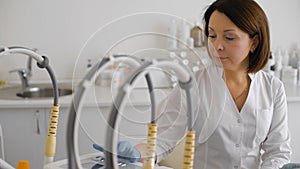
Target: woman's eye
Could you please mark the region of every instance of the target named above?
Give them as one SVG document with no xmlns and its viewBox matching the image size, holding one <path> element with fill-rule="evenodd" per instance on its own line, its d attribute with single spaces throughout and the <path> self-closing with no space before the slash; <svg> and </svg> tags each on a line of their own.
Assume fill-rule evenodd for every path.
<svg viewBox="0 0 300 169">
<path fill-rule="evenodd" d="M 216 35 L 211 35 L 213 34 L 209 35 L 208 34 L 208 38 L 216 38 Z"/>
<path fill-rule="evenodd" d="M 224 37 L 228 40 L 234 40 L 236 38 L 233 36 L 226 36 Z"/>
</svg>

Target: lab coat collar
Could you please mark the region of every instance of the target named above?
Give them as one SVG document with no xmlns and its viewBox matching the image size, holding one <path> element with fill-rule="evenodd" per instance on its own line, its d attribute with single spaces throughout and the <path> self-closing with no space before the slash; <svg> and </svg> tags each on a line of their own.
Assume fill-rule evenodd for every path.
<svg viewBox="0 0 300 169">
<path fill-rule="evenodd" d="M 255 78 L 255 73 L 248 73 L 249 77 L 250 77 L 251 81 Z"/>
</svg>

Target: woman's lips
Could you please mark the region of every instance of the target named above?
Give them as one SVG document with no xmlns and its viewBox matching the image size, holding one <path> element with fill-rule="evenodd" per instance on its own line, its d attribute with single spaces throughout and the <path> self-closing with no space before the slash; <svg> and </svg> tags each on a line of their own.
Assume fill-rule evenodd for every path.
<svg viewBox="0 0 300 169">
<path fill-rule="evenodd" d="M 229 58 L 225 57 L 219 57 L 220 60 L 223 61 L 227 60 Z"/>
</svg>

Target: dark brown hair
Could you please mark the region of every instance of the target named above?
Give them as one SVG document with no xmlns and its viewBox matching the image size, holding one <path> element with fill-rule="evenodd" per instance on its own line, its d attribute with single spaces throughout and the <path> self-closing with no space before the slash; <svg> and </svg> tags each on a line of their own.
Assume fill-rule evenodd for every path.
<svg viewBox="0 0 300 169">
<path fill-rule="evenodd" d="M 270 55 L 270 37 L 268 21 L 266 15 L 260 6 L 253 0 L 217 0 L 211 4 L 208 8 L 204 14 L 204 25 L 205 23 L 204 31 L 207 38 L 208 36 L 208 27 L 210 18 L 213 12 L 216 10 L 224 14 L 240 29 L 248 34 L 250 38 L 257 38 L 257 45 L 254 51 L 249 53 L 249 62 L 248 73 L 254 73 L 262 69 L 266 64 Z"/>
</svg>

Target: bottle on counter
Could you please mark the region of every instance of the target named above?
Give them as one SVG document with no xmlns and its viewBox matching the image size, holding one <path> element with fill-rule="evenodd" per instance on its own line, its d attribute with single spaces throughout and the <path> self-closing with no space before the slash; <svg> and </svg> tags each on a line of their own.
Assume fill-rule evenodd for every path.
<svg viewBox="0 0 300 169">
<path fill-rule="evenodd" d="M 300 85 L 300 49 L 297 54 L 297 51 L 296 53 L 297 63 L 298 77 L 298 85 Z"/>
<path fill-rule="evenodd" d="M 287 67 L 283 67 L 282 72 L 282 80 L 284 84 L 295 85 L 297 85 L 297 78 L 298 70 L 293 68 L 290 66 L 285 66 Z"/>
<path fill-rule="evenodd" d="M 193 38 L 194 43 L 194 47 L 196 48 L 198 47 L 202 47 L 203 45 L 203 40 L 202 33 L 203 33 L 201 28 L 200 26 L 200 22 L 197 21 L 195 24 L 195 26 L 191 29 L 190 33 L 190 37 Z"/>
<path fill-rule="evenodd" d="M 169 25 L 168 30 L 168 48 L 171 49 L 177 49 L 177 24 L 175 19 L 172 19 Z"/>
<path fill-rule="evenodd" d="M 187 21 L 184 19 L 183 18 L 181 25 L 179 27 L 179 31 L 178 29 L 177 36 L 179 40 L 178 45 L 178 47 L 181 49 L 186 49 L 188 46 L 189 36 L 190 38 L 189 33 L 190 35 L 189 30 L 190 29 L 188 23 L 187 25 Z"/>
<path fill-rule="evenodd" d="M 193 38 L 189 38 L 188 41 L 188 47 L 189 49 L 193 49 L 194 47 L 194 39 Z"/>
<path fill-rule="evenodd" d="M 279 78 L 280 80 L 281 78 L 281 72 L 283 67 L 282 62 L 282 54 L 280 48 L 274 55 L 275 63 L 274 68 L 274 72 L 275 76 Z"/>
<path fill-rule="evenodd" d="M 273 57 L 272 52 L 270 52 L 270 55 L 267 63 L 265 67 L 264 66 L 264 71 L 265 71 L 273 75 L 275 75 L 274 71 L 276 71 L 274 69 L 275 65 L 275 61 Z"/>
<path fill-rule="evenodd" d="M 290 58 L 288 50 L 284 50 L 282 56 L 282 63 L 283 67 L 287 67 L 291 65 L 289 65 L 289 60 Z"/>
<path fill-rule="evenodd" d="M 90 59 L 87 60 L 86 72 L 89 72 L 92 67 L 92 60 Z"/>
<path fill-rule="evenodd" d="M 18 164 L 16 169 L 30 169 L 30 165 L 29 161 L 25 160 L 19 160 Z"/>
<path fill-rule="evenodd" d="M 298 67 L 297 63 L 298 64 L 297 52 L 294 50 L 292 51 L 291 51 L 289 59 L 289 65 L 293 67 L 293 68 L 297 68 Z"/>
</svg>

